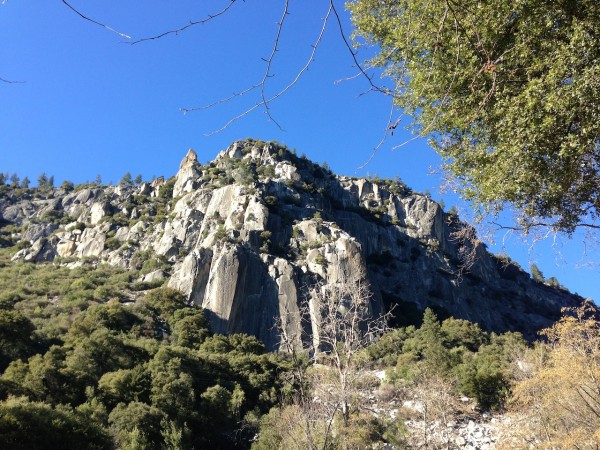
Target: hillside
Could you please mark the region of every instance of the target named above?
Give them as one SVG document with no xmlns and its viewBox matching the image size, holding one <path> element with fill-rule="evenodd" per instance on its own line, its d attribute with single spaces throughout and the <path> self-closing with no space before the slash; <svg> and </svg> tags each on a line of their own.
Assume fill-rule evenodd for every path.
<svg viewBox="0 0 600 450">
<path fill-rule="evenodd" d="M 190 149 L 174 177 L 137 185 L 129 180 L 116 186 L 81 185 L 66 190 L 61 188 L 31 189 L 3 187 L 0 205 L 4 245 L 17 244 L 20 249 L 13 257 L 13 261 L 52 262 L 71 268 L 86 263 L 104 263 L 121 268 L 142 270 L 141 281 L 160 284 L 161 280 L 182 292 L 190 302 L 206 309 L 213 331 L 227 333 L 243 332 L 256 336 L 272 350 L 280 344 L 273 318 L 283 317 L 290 331 L 300 330 L 300 306 L 317 282 L 331 285 L 359 282 L 370 289 L 371 310 L 375 315 L 393 309 L 393 325 L 418 324 L 425 308 L 432 307 L 442 318 L 450 316 L 467 319 L 492 332 L 519 331 L 529 338 L 559 318 L 561 307 L 579 305 L 581 298 L 536 281 L 507 258 L 488 254 L 484 245 L 455 238 L 467 226 L 427 196 L 413 192 L 400 181 L 359 179 L 339 176 L 277 144 L 248 140 L 234 143 L 204 167 Z M 474 252 L 476 259 L 467 270 L 462 270 L 461 256 L 465 250 Z"/>
<path fill-rule="evenodd" d="M 209 164 L 201 165 L 190 149 L 175 177 L 144 183 L 125 176 L 118 186 L 64 184 L 56 189 L 48 179 L 38 187 L 0 184 L 0 447 L 18 450 L 77 449 L 148 449 L 425 448 L 529 448 L 531 443 L 560 448 L 563 442 L 597 443 L 597 402 L 590 380 L 598 380 L 598 310 L 565 290 L 535 281 L 507 258 L 490 255 L 481 243 L 456 239 L 473 231 L 455 216 L 398 181 L 355 179 L 336 175 L 277 144 L 248 140 L 234 143 Z M 548 343 L 533 341 L 539 329 L 552 326 L 544 331 Z M 461 257 L 475 254 L 474 264 L 464 268 Z M 578 407 L 562 411 L 565 399 Z M 561 318 L 561 307 L 572 307 Z"/>
</svg>

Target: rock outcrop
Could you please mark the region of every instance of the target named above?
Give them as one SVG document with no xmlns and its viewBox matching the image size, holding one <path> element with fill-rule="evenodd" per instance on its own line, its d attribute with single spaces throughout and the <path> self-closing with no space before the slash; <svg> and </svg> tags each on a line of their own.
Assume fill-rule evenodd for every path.
<svg viewBox="0 0 600 450">
<path fill-rule="evenodd" d="M 453 236 L 466 226 L 425 195 L 415 193 L 400 182 L 388 180 L 375 181 L 338 176 L 276 144 L 249 140 L 234 143 L 208 165 L 201 165 L 194 150 L 188 151 L 175 177 L 134 185 L 77 187 L 73 193 L 56 191 L 23 198 L 9 196 L 0 201 L 0 221 L 22 227 L 20 239 L 27 242 L 13 258 L 31 261 L 53 261 L 65 264 L 80 259 L 138 268 L 151 258 L 162 261 L 164 268 L 150 267 L 143 281 L 156 283 L 163 279 L 207 310 L 214 331 L 227 333 L 244 332 L 257 336 L 272 349 L 280 345 L 276 322 L 279 317 L 290 331 L 301 329 L 300 310 L 314 283 L 362 283 L 370 287 L 373 315 L 393 308 L 394 324 L 406 324 L 418 321 L 425 307 L 435 307 L 440 315 L 452 315 L 479 323 L 484 329 L 502 332 L 514 329 L 529 337 L 558 318 L 562 307 L 578 304 L 581 300 L 565 291 L 534 281 L 515 264 L 489 254 L 481 243 L 459 243 Z M 465 245 L 478 256 L 468 271 L 460 271 L 461 245 Z"/>
</svg>

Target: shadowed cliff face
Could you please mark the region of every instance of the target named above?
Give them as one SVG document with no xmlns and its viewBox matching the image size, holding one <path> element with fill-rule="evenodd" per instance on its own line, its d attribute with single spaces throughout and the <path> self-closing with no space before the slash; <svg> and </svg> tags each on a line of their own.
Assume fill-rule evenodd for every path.
<svg viewBox="0 0 600 450">
<path fill-rule="evenodd" d="M 479 323 L 485 329 L 499 332 L 520 331 L 529 338 L 559 317 L 561 307 L 577 305 L 582 299 L 534 281 L 517 266 L 487 253 L 483 245 L 467 243 L 478 257 L 467 272 L 460 272 L 460 245 L 452 235 L 466 226 L 424 195 L 413 193 L 402 183 L 389 180 L 377 181 L 340 177 L 278 145 L 249 140 L 235 143 L 206 166 L 199 164 L 194 150 L 187 153 L 176 176 L 166 181 L 160 177 L 151 184 L 116 186 L 79 186 L 70 194 L 59 189 L 0 198 L 0 220 L 22 226 L 17 238 L 27 242 L 13 258 L 31 261 L 54 261 L 76 267 L 83 260 L 144 269 L 143 281 L 158 283 L 161 278 L 207 310 L 215 332 L 254 334 L 272 349 L 279 345 L 279 318 L 290 335 L 312 327 L 303 320 L 304 304 L 316 284 L 359 284 L 371 289 L 371 312 L 376 315 L 393 308 L 393 324 L 417 323 L 425 307 L 434 307 L 440 316 L 451 315 Z"/>
</svg>

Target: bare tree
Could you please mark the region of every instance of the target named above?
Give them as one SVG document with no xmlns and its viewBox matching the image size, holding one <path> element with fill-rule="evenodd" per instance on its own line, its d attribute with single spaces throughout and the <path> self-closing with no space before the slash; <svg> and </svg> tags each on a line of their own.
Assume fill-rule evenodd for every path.
<svg viewBox="0 0 600 450">
<path fill-rule="evenodd" d="M 356 356 L 387 329 L 386 316 L 373 317 L 371 306 L 371 292 L 367 284 L 359 282 L 352 284 L 321 285 L 316 287 L 310 300 L 309 305 L 313 328 L 313 337 L 312 350 L 316 360 L 324 362 L 334 372 L 332 377 L 320 377 L 328 392 L 333 394 L 330 400 L 332 410 L 339 410 L 345 423 L 347 424 L 352 403 L 357 393 L 357 383 L 364 374 L 356 364 Z"/>
<path fill-rule="evenodd" d="M 445 449 L 452 448 L 452 436 L 447 427 L 448 422 L 455 420 L 460 407 L 455 394 L 455 389 L 452 382 L 436 375 L 420 379 L 412 391 L 413 400 L 415 407 L 412 413 L 414 420 L 411 427 L 409 442 L 415 448 L 436 449 Z"/>
<path fill-rule="evenodd" d="M 352 412 L 360 410 L 361 399 L 368 384 L 365 370 L 357 359 L 360 352 L 387 330 L 388 314 L 374 317 L 371 306 L 372 293 L 368 285 L 360 281 L 334 284 L 317 284 L 310 292 L 299 313 L 304 320 L 310 322 L 307 327 L 301 327 L 300 333 L 307 329 L 311 330 L 311 336 L 292 334 L 286 327 L 281 327 L 282 350 L 288 351 L 292 358 L 294 383 L 298 386 L 297 394 L 291 401 L 302 413 L 302 426 L 310 449 L 325 448 L 331 445 L 337 421 L 343 427 L 348 426 Z"/>
</svg>

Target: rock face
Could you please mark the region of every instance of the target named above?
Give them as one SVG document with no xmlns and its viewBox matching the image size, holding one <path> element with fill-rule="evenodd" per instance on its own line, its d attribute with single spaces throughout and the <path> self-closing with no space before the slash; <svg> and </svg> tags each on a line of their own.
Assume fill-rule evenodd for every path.
<svg viewBox="0 0 600 450">
<path fill-rule="evenodd" d="M 234 143 L 209 164 L 199 165 L 195 151 L 188 151 L 177 174 L 167 181 L 162 178 L 139 186 L 80 187 L 68 194 L 58 190 L 36 198 L 0 198 L 0 221 L 22 227 L 21 239 L 30 243 L 13 258 L 34 261 L 64 261 L 85 258 L 133 268 L 152 258 L 168 263 L 169 269 L 148 271 L 145 282 L 167 279 L 168 285 L 183 291 L 190 301 L 206 309 L 215 331 L 227 333 L 245 332 L 259 337 L 271 350 L 279 345 L 278 317 L 289 331 L 300 330 L 300 309 L 315 283 L 361 283 L 371 288 L 371 313 L 378 314 L 394 307 L 394 324 L 410 324 L 419 320 L 425 307 L 435 307 L 440 315 L 452 315 L 479 323 L 485 329 L 499 332 L 517 330 L 530 337 L 559 317 L 561 307 L 577 305 L 582 299 L 533 280 L 515 264 L 491 256 L 482 244 L 465 243 L 478 256 L 468 272 L 459 271 L 461 245 L 452 236 L 467 226 L 426 196 L 414 193 L 401 183 L 389 180 L 377 181 L 336 176 L 328 170 L 294 154 L 279 145 L 248 140 Z"/>
</svg>

